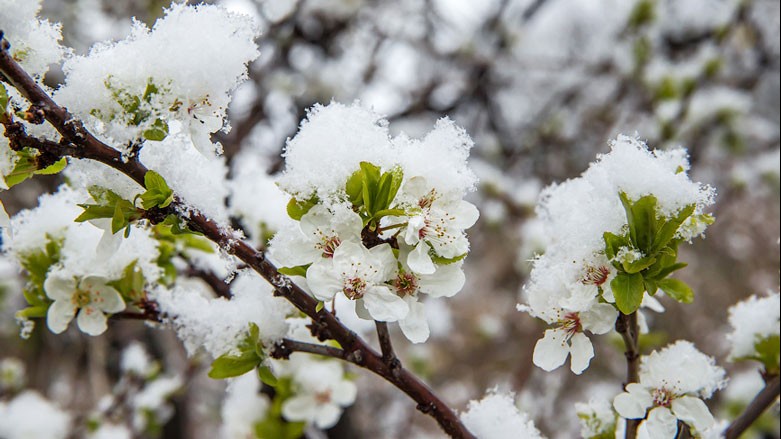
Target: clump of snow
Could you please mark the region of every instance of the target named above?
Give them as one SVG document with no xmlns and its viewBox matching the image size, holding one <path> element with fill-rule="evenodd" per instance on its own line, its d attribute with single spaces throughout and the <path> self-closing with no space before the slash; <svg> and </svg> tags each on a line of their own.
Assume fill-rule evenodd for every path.
<svg viewBox="0 0 781 439">
<path fill-rule="evenodd" d="M 322 200 L 329 200 L 344 192 L 344 185 L 350 175 L 358 170 L 362 161 L 367 161 L 386 170 L 400 165 L 406 178 L 423 175 L 429 183 L 440 192 L 461 195 L 474 188 L 476 177 L 468 167 L 466 160 L 473 143 L 465 132 L 448 119 L 439 120 L 434 129 L 420 141 L 403 135 L 391 138 L 388 128 L 388 122 L 375 113 L 361 107 L 359 103 L 348 105 L 332 103 L 327 106 L 317 105 L 310 110 L 297 135 L 288 142 L 284 155 L 286 160 L 286 169 L 279 182 L 281 188 L 292 195 L 306 199 L 315 194 Z"/>
<path fill-rule="evenodd" d="M 155 368 L 153 363 L 143 344 L 139 342 L 133 342 L 122 352 L 120 364 L 120 368 L 123 373 L 129 373 L 141 377 L 147 377 Z"/>
<path fill-rule="evenodd" d="M 715 391 L 725 387 L 727 381 L 725 377 L 726 373 L 724 369 L 715 364 L 715 360 L 699 351 L 691 342 L 681 340 L 664 348 L 641 358 L 640 371 L 640 381 L 643 385 L 654 388 L 665 388 L 679 395 L 686 394 L 695 394 L 705 399 L 709 398 Z"/>
<path fill-rule="evenodd" d="M 480 401 L 473 400 L 469 402 L 467 411 L 460 415 L 461 420 L 470 431 L 480 439 L 500 439 L 523 438 L 534 439 L 543 437 L 526 414 L 521 411 L 516 407 L 513 394 L 503 394 L 496 391 L 491 391 Z"/>
<path fill-rule="evenodd" d="M 768 337 L 781 334 L 781 304 L 779 292 L 775 292 L 763 297 L 754 295 L 732 306 L 729 310 L 729 322 L 733 330 L 728 336 L 731 345 L 730 358 L 734 360 L 752 356 L 756 353 L 755 344 L 759 341 Z"/>
<path fill-rule="evenodd" d="M 59 408 L 36 392 L 32 391 L 24 391 L 8 403 L 0 402 L 0 437 L 7 439 L 28 439 L 32 438 L 65 439 L 70 431 L 71 416 Z"/>
<path fill-rule="evenodd" d="M 47 20 L 36 17 L 41 9 L 42 0 L 0 0 L 0 27 L 4 32 L 4 36 L 11 44 L 10 54 L 17 60 L 26 71 L 39 79 L 43 77 L 51 64 L 58 63 L 67 51 L 58 43 L 62 39 L 60 23 L 51 23 Z"/>
<path fill-rule="evenodd" d="M 230 286 L 234 296 L 229 300 L 222 298 L 208 298 L 182 286 L 177 286 L 170 290 L 159 288 L 154 292 L 154 299 L 158 302 L 161 312 L 169 318 L 188 352 L 192 355 L 201 348 L 215 358 L 234 350 L 247 334 L 249 322 L 258 325 L 262 339 L 269 344 L 285 336 L 287 332 L 287 325 L 284 319 L 292 310 L 292 306 L 283 299 L 274 297 L 270 286 L 254 273 L 245 271 L 239 274 Z"/>
</svg>

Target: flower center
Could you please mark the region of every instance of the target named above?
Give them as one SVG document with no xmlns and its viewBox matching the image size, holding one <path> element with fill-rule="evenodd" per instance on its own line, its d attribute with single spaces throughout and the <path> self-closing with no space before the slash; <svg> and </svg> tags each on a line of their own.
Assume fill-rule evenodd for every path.
<svg viewBox="0 0 781 439">
<path fill-rule="evenodd" d="M 423 209 L 427 209 L 431 207 L 437 196 L 435 189 L 432 189 L 429 193 L 425 195 L 418 200 L 418 206 Z"/>
<path fill-rule="evenodd" d="M 418 278 L 414 274 L 410 273 L 399 273 L 398 277 L 393 281 L 393 285 L 397 292 L 400 297 L 412 296 L 417 292 L 418 286 Z"/>
<path fill-rule="evenodd" d="M 578 312 L 571 312 L 564 315 L 563 319 L 559 323 L 559 327 L 564 330 L 567 334 L 568 338 L 573 336 L 575 333 L 582 332 L 582 326 Z"/>
<path fill-rule="evenodd" d="M 72 303 L 79 308 L 83 308 L 90 304 L 92 300 L 92 296 L 90 292 L 85 290 L 77 290 L 72 297 Z"/>
<path fill-rule="evenodd" d="M 317 244 L 317 247 L 323 251 L 322 256 L 326 258 L 333 258 L 334 253 L 337 247 L 341 244 L 341 240 L 336 236 L 329 237 L 324 237 L 321 243 Z"/>
<path fill-rule="evenodd" d="M 326 390 L 324 391 L 315 393 L 314 397 L 318 404 L 327 404 L 331 402 L 332 395 L 330 390 Z"/>
<path fill-rule="evenodd" d="M 670 408 L 672 401 L 675 397 L 673 392 L 665 388 L 659 388 L 654 390 L 652 395 L 653 401 L 654 406 Z"/>
<path fill-rule="evenodd" d="M 352 300 L 356 300 L 362 298 L 364 294 L 367 284 L 363 279 L 359 278 L 351 278 L 346 280 L 343 289 L 345 296 Z"/>
<path fill-rule="evenodd" d="M 605 266 L 594 267 L 589 265 L 586 269 L 586 272 L 582 280 L 582 284 L 600 286 L 606 282 L 609 275 L 609 268 Z"/>
</svg>

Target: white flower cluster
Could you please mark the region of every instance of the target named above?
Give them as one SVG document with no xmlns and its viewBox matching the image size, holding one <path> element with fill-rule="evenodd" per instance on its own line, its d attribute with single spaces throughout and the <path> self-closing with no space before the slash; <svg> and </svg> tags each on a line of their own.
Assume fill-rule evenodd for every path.
<svg viewBox="0 0 781 439">
<path fill-rule="evenodd" d="M 417 344 L 430 336 L 422 299 L 423 294 L 433 298 L 452 296 L 460 291 L 465 281 L 461 262 L 470 248 L 464 231 L 476 222 L 479 214 L 474 205 L 462 199 L 473 187 L 476 179 L 465 162 L 472 143 L 463 131 L 444 118 L 421 142 L 402 136 L 392 138 L 388 133 L 387 122 L 357 104 L 350 106 L 331 104 L 311 111 L 296 137 L 289 141 L 286 152 L 287 168 L 279 185 L 294 197 L 287 210 L 298 222 L 280 230 L 271 243 L 271 256 L 291 273 L 303 276 L 314 297 L 324 302 L 345 299 L 354 300 L 357 316 L 366 319 L 399 323 L 406 337 Z"/>
<path fill-rule="evenodd" d="M 645 419 L 640 426 L 640 435 L 644 434 L 652 438 L 675 438 L 678 430 L 677 424 L 679 420 L 689 425 L 695 433 L 702 433 L 714 425 L 714 419 L 703 400 L 710 398 L 713 393 L 726 385 L 725 370 L 716 365 L 714 359 L 700 352 L 688 341 L 679 341 L 659 351 L 655 351 L 641 359 L 640 372 L 640 382 L 628 384 L 625 392 L 617 396 L 614 401 L 614 407 L 621 417 L 632 419 Z"/>
<path fill-rule="evenodd" d="M 687 208 L 693 209 L 692 215 L 699 215 L 704 207 L 712 203 L 714 194 L 711 188 L 689 180 L 685 172 L 689 166 L 683 150 L 649 151 L 646 145 L 635 138 L 620 135 L 611 145 L 611 152 L 601 156 L 580 177 L 546 188 L 542 193 L 537 212 L 543 223 L 547 244 L 545 254 L 535 260 L 529 283 L 524 288 L 526 303 L 518 308 L 552 325 L 535 347 L 533 359 L 536 365 L 548 371 L 559 368 L 571 354 L 571 370 L 578 375 L 585 370 L 594 354 L 592 343 L 586 334 L 604 334 L 611 331 L 619 313 L 611 286 L 619 274 L 618 269 L 627 266 L 633 273 L 633 264 L 640 264 L 647 259 L 640 249 L 631 247 L 629 236 L 634 239 L 621 196 L 629 203 L 643 199 L 654 199 L 653 214 L 660 218 L 670 218 Z M 641 300 L 636 305 L 662 312 L 661 304 L 650 294 L 643 294 L 645 288 L 641 277 L 639 291 Z M 615 249 L 615 254 L 608 257 L 605 235 L 626 236 L 626 243 Z M 693 238 L 692 232 L 676 238 L 686 240 Z M 643 316 L 639 314 L 641 327 L 645 327 Z M 676 233 L 680 234 L 685 227 L 680 227 Z"/>
<path fill-rule="evenodd" d="M 617 416 L 609 400 L 600 398 L 592 398 L 586 403 L 579 402 L 575 404 L 575 409 L 581 425 L 581 437 L 585 439 L 600 438 L 610 436 L 616 431 L 616 424 Z"/>
<path fill-rule="evenodd" d="M 729 321 L 732 331 L 728 336 L 731 346 L 730 359 L 734 360 L 750 358 L 757 359 L 761 356 L 757 348 L 757 344 L 776 336 L 776 347 L 778 344 L 777 339 L 781 333 L 781 306 L 779 292 L 775 292 L 763 297 L 753 296 L 732 306 L 729 310 Z"/>
</svg>

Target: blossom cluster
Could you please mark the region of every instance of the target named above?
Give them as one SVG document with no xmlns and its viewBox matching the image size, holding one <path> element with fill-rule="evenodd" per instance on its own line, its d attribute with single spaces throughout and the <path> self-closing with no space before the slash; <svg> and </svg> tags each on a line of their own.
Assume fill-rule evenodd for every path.
<svg viewBox="0 0 781 439">
<path fill-rule="evenodd" d="M 464 132 L 447 119 L 441 120 L 425 138 L 419 141 L 400 136 L 393 138 L 388 133 L 387 122 L 356 104 L 349 106 L 333 103 L 328 106 L 313 108 L 296 137 L 289 142 L 285 153 L 287 166 L 279 185 L 293 197 L 288 205 L 288 214 L 297 222 L 281 229 L 271 242 L 270 254 L 286 274 L 300 277 L 318 300 L 325 302 L 348 300 L 354 302 L 356 315 L 364 319 L 398 323 L 406 337 L 417 344 L 430 336 L 422 297 L 436 298 L 453 296 L 461 290 L 465 281 L 461 265 L 470 248 L 465 231 L 477 221 L 479 215 L 475 206 L 463 199 L 476 181 L 465 161 L 472 143 Z M 349 125 L 350 136 L 343 135 Z"/>
<path fill-rule="evenodd" d="M 547 371 L 559 368 L 571 354 L 571 370 L 578 375 L 585 370 L 594 354 L 592 343 L 586 334 L 605 334 L 612 330 L 619 313 L 631 314 L 643 306 L 660 312 L 664 309 L 654 296 L 659 289 L 680 302 L 692 302 L 692 290 L 680 280 L 668 278 L 669 274 L 686 265 L 677 261 L 677 245 L 701 235 L 713 218 L 703 213 L 703 209 L 713 202 L 714 191 L 710 187 L 691 181 L 685 172 L 689 167 L 684 150 L 649 151 L 646 145 L 635 138 L 620 135 L 611 145 L 611 152 L 600 156 L 582 176 L 547 188 L 542 193 L 537 212 L 543 221 L 548 244 L 543 255 L 535 259 L 529 282 L 524 288 L 526 303 L 518 307 L 552 326 L 536 345 L 533 358 L 535 364 Z M 641 327 L 645 326 L 645 319 L 639 314 Z"/>
</svg>

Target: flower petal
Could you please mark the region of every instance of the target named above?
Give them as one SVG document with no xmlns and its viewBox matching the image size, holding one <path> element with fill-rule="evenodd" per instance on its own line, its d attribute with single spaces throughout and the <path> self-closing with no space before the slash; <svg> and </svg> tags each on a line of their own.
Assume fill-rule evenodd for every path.
<svg viewBox="0 0 781 439">
<path fill-rule="evenodd" d="M 398 265 L 397 261 L 389 244 L 383 244 L 374 247 L 369 250 L 370 253 L 375 260 L 372 264 L 373 265 L 377 264 L 376 268 L 378 269 L 377 274 L 373 276 L 367 276 L 367 280 L 378 282 L 384 282 L 396 276 Z"/>
<path fill-rule="evenodd" d="M 107 327 L 107 320 L 103 312 L 96 308 L 91 306 L 81 308 L 77 317 L 77 323 L 80 330 L 85 333 L 94 336 L 99 335 L 106 331 Z"/>
<path fill-rule="evenodd" d="M 363 298 L 363 302 L 373 319 L 380 321 L 394 322 L 406 318 L 409 312 L 409 306 L 402 298 L 392 293 L 388 287 L 381 286 L 368 287 Z"/>
<path fill-rule="evenodd" d="M 587 336 L 581 332 L 574 334 L 570 340 L 571 369 L 575 374 L 580 375 L 588 366 L 594 355 L 593 345 Z"/>
<path fill-rule="evenodd" d="M 413 251 L 409 253 L 407 260 L 407 264 L 413 273 L 424 274 L 435 274 L 436 268 L 429 254 L 429 246 L 424 242 L 419 242 L 416 246 Z"/>
<path fill-rule="evenodd" d="M 332 403 L 328 403 L 320 406 L 315 415 L 314 421 L 316 426 L 321 429 L 327 429 L 334 426 L 338 421 L 341 415 L 342 411 L 340 407 Z"/>
<path fill-rule="evenodd" d="M 363 299 L 355 300 L 355 311 L 357 316 L 362 319 L 367 320 L 374 320 L 366 307 Z"/>
<path fill-rule="evenodd" d="M 342 279 L 338 279 L 334 274 L 334 269 L 333 262 L 329 259 L 322 259 L 308 268 L 306 275 L 307 283 L 315 298 L 322 301 L 331 300 L 337 292 L 342 291 L 344 286 Z"/>
<path fill-rule="evenodd" d="M 618 312 L 614 306 L 604 303 L 594 305 L 587 311 L 579 313 L 584 328 L 595 334 L 604 334 L 610 331 L 614 328 L 616 320 L 618 316 Z"/>
<path fill-rule="evenodd" d="M 691 425 L 698 432 L 702 432 L 713 425 L 715 421 L 706 404 L 699 398 L 691 396 L 683 396 L 672 401 L 672 411 L 677 418 Z"/>
<path fill-rule="evenodd" d="M 424 305 L 413 298 L 409 298 L 407 302 L 409 306 L 409 312 L 405 318 L 399 321 L 399 325 L 406 338 L 413 343 L 423 343 L 429 338 L 430 332 L 425 312 L 425 308 Z"/>
<path fill-rule="evenodd" d="M 0 202 L 0 228 L 9 228 L 11 225 L 10 218 L 5 210 L 3 205 L 1 201 Z M 2 178 L 0 178 L 1 182 Z"/>
<path fill-rule="evenodd" d="M 70 299 L 64 300 L 59 299 L 54 301 L 50 306 L 47 312 L 47 325 L 53 333 L 58 334 L 66 330 L 70 322 L 74 318 L 77 309 L 70 301 Z"/>
<path fill-rule="evenodd" d="M 569 353 L 569 347 L 566 343 L 566 334 L 562 331 L 553 329 L 546 330 L 543 338 L 536 343 L 533 355 L 533 363 L 544 370 L 549 372 L 556 369 L 564 364 Z"/>
<path fill-rule="evenodd" d="M 282 406 L 282 415 L 289 421 L 309 421 L 313 420 L 317 413 L 317 402 L 313 396 L 304 394 L 304 395 L 295 396 L 286 400 L 285 401 Z"/>
<path fill-rule="evenodd" d="M 357 394 L 357 386 L 351 381 L 345 380 L 341 380 L 333 387 L 332 398 L 333 402 L 343 407 L 349 406 L 355 402 Z"/>
<path fill-rule="evenodd" d="M 677 434 L 677 419 L 667 407 L 657 407 L 651 410 L 646 421 L 644 422 L 650 437 L 656 439 L 674 439 Z"/>
<path fill-rule="evenodd" d="M 613 405 L 619 415 L 628 419 L 640 419 L 645 418 L 647 410 L 654 402 L 649 392 L 641 385 L 637 383 L 630 383 L 627 387 L 627 391 L 618 395 L 613 401 Z"/>
<path fill-rule="evenodd" d="M 61 272 L 48 273 L 43 286 L 47 296 L 56 301 L 61 300 L 70 302 L 76 289 L 77 284 L 73 276 L 67 275 Z"/>
<path fill-rule="evenodd" d="M 433 274 L 429 275 L 421 275 L 419 281 L 419 288 L 420 292 L 428 294 L 434 297 L 451 297 L 459 292 L 463 287 L 465 283 L 465 277 L 461 263 L 455 263 L 451 264 L 439 266 Z"/>
<path fill-rule="evenodd" d="M 460 229 L 467 229 L 473 226 L 479 218 L 479 211 L 473 204 L 462 200 L 453 208 L 448 211 L 454 219 L 452 223 L 452 227 Z"/>
<path fill-rule="evenodd" d="M 104 278 L 97 276 L 87 276 L 80 282 L 80 288 L 87 291 L 90 291 L 92 295 L 91 299 L 94 306 L 103 311 L 109 313 L 116 313 L 125 309 L 126 305 L 118 291 L 112 287 L 107 285 Z"/>
</svg>

